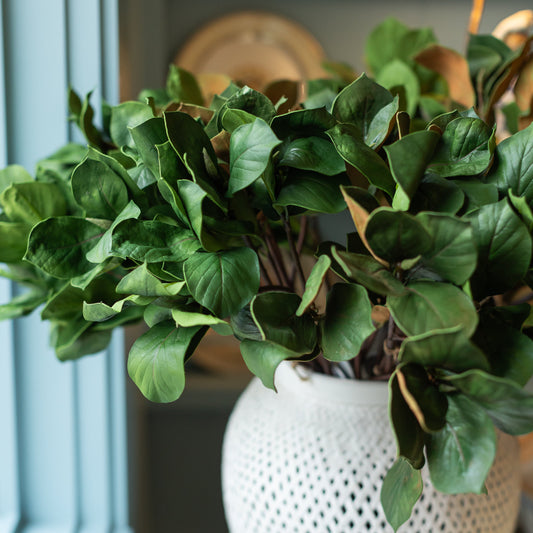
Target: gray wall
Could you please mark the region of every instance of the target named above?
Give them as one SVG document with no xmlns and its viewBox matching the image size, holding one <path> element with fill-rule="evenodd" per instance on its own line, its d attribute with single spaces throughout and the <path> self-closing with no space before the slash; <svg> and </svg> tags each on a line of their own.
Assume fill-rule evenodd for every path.
<svg viewBox="0 0 533 533">
<path fill-rule="evenodd" d="M 364 70 L 364 43 L 371 29 L 388 16 L 395 16 L 409 26 L 431 26 L 442 44 L 463 51 L 471 2 L 464 0 L 385 0 L 374 2 L 365 2 L 361 0 L 271 0 L 267 3 L 261 0 L 203 0 L 195 2 L 180 0 L 120 0 L 122 45 L 121 53 L 123 97 L 133 98 L 144 86 L 159 86 L 164 82 L 168 66 L 181 46 L 197 29 L 210 20 L 229 13 L 241 10 L 263 10 L 287 17 L 303 25 L 318 39 L 331 60 L 347 62 L 359 70 Z M 526 0 L 487 0 L 480 31 L 489 32 L 504 17 L 520 9 L 531 8 L 531 2 Z"/>
</svg>

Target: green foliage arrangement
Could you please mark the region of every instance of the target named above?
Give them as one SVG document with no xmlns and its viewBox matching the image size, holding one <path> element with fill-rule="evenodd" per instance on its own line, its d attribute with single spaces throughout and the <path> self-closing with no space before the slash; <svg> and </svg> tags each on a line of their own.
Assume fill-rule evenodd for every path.
<svg viewBox="0 0 533 533">
<path fill-rule="evenodd" d="M 262 93 L 232 84 L 206 106 L 194 76 L 172 67 L 165 91 L 144 91 L 141 100 L 106 109 L 104 128 L 94 126 L 91 104 L 70 91 L 71 116 L 87 137 L 88 147 L 70 144 L 37 165 L 35 179 L 18 165 L 0 171 L 0 260 L 8 265 L 1 274 L 31 289 L 0 308 L 0 318 L 16 318 L 39 308 L 42 318 L 51 322 L 51 341 L 61 361 L 103 350 L 114 327 L 144 319 L 149 329 L 133 344 L 128 361 L 129 375 L 148 399 L 159 402 L 174 402 L 184 390 L 185 364 L 208 329 L 238 338 L 245 364 L 271 389 L 279 362 L 289 360 L 329 370 L 335 363 L 349 361 L 357 378 L 389 380 L 391 422 L 397 438 L 399 456 L 383 483 L 382 500 L 389 522 L 396 529 L 407 519 L 422 490 L 420 469 L 427 461 L 434 486 L 440 491 L 481 493 L 496 452 L 496 428 L 514 435 L 533 431 L 533 396 L 522 389 L 533 373 L 532 305 L 514 300 L 518 287 L 532 286 L 533 174 L 533 125 L 518 131 L 519 120 L 529 117 L 531 107 L 514 112 L 513 134 L 497 145 L 494 118 L 499 98 L 531 60 L 530 41 L 515 53 L 491 36 L 472 36 L 466 59 L 437 45 L 431 30 L 410 30 L 390 19 L 372 33 L 366 55 L 375 79 L 363 74 L 348 84 L 346 70 L 335 65 L 336 78 L 310 81 L 307 101 L 280 114 L 284 100 L 273 103 Z M 320 242 L 312 219 L 349 209 L 355 227 L 344 243 Z M 468 87 L 458 94 L 448 64 L 453 61 Z M 325 304 L 316 299 L 321 290 L 327 292 Z"/>
</svg>

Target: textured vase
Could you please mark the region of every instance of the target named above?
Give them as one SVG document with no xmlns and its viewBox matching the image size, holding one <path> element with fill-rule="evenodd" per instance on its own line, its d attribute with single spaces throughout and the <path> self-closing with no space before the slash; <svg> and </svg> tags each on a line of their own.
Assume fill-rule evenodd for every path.
<svg viewBox="0 0 533 533">
<path fill-rule="evenodd" d="M 230 533 L 360 533 L 392 531 L 385 518 L 380 501 L 381 481 L 397 455 L 395 441 L 389 424 L 387 402 L 388 387 L 383 383 L 343 380 L 322 375 L 305 373 L 284 362 L 276 373 L 277 393 L 265 388 L 257 378 L 253 380 L 238 401 L 228 423 L 223 446 L 222 479 L 225 511 Z M 398 531 L 406 533 L 513 533 L 520 504 L 520 471 L 517 439 L 499 433 L 497 458 L 487 480 L 488 495 L 445 495 L 436 491 L 431 485 L 427 471 L 423 469 L 424 491 L 410 518 Z"/>
</svg>

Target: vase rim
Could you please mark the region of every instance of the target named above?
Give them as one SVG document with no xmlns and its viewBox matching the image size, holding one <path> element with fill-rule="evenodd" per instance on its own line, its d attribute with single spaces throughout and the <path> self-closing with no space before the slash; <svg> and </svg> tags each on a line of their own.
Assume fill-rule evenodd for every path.
<svg viewBox="0 0 533 533">
<path fill-rule="evenodd" d="M 388 387 L 386 381 L 372 381 L 349 379 L 344 379 L 311 371 L 302 366 L 285 360 L 277 368 L 275 376 L 275 384 L 279 394 L 302 396 L 321 403 L 327 403 L 360 405 L 388 405 Z"/>
</svg>

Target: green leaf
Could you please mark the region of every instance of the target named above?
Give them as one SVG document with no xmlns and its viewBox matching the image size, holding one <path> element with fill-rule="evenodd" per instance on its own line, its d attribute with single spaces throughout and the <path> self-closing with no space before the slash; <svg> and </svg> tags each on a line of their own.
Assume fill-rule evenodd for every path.
<svg viewBox="0 0 533 533">
<path fill-rule="evenodd" d="M 337 79 L 325 78 L 306 81 L 307 97 L 303 103 L 303 107 L 308 110 L 319 109 L 325 108 L 329 113 L 333 107 L 333 103 L 339 92 L 345 85 L 345 83 Z"/>
<path fill-rule="evenodd" d="M 341 91 L 335 100 L 332 111 L 333 116 L 341 123 L 353 125 L 366 145 L 372 148 L 377 147 L 384 141 L 388 134 L 395 114 L 398 110 L 398 99 L 393 97 L 385 88 L 371 80 L 363 73 L 361 76 Z"/>
<path fill-rule="evenodd" d="M 0 194 L 7 188 L 11 185 L 15 183 L 33 182 L 33 177 L 27 172 L 25 168 L 19 165 L 13 164 L 6 167 L 0 170 Z"/>
<path fill-rule="evenodd" d="M 438 433 L 431 435 L 427 445 L 427 457 L 431 480 L 435 488 L 442 492 L 451 494 L 466 493 L 470 492 L 480 494 L 485 493 L 485 481 L 494 460 L 496 452 L 496 434 L 490 418 L 472 401 L 463 395 L 448 395 L 448 409 L 446 426 Z"/>
<path fill-rule="evenodd" d="M 108 345 L 111 339 L 111 331 L 107 330 L 103 331 L 90 328 L 91 324 L 81 319 L 79 323 L 74 322 L 62 323 L 56 324 L 52 332 L 52 337 L 57 339 L 54 345 L 56 355 L 60 361 L 74 360 L 86 355 L 97 353 L 105 349 Z M 79 326 L 75 329 L 70 327 L 72 325 Z"/>
<path fill-rule="evenodd" d="M 470 337 L 477 327 L 478 317 L 474 304 L 464 292 L 450 284 L 427 281 L 416 281 L 408 284 L 406 293 L 400 296 L 388 296 L 387 303 L 394 319 L 402 331 L 409 336 L 420 335 L 433 330 L 447 329 L 462 325 L 466 336 Z"/>
<path fill-rule="evenodd" d="M 404 399 L 415 416 L 422 429 L 427 433 L 438 431 L 442 429 L 446 422 L 446 415 L 448 404 L 446 396 L 438 390 L 437 386 L 430 379 L 424 368 L 416 364 L 404 364 L 397 368 L 396 375 L 399 387 Z"/>
<path fill-rule="evenodd" d="M 157 324 L 161 322 L 172 320 L 171 309 L 167 307 L 164 307 L 157 305 L 157 301 L 148 305 L 144 310 L 143 319 L 149 328 L 151 328 Z"/>
<path fill-rule="evenodd" d="M 479 34 L 474 34 L 469 36 L 469 40 L 467 50 L 467 58 L 470 70 L 471 78 L 478 79 L 480 75 L 484 80 L 503 62 L 510 58 L 512 52 L 503 41 L 491 35 Z"/>
<path fill-rule="evenodd" d="M 187 327 L 202 326 L 208 326 L 216 330 L 220 334 L 225 334 L 227 335 L 232 334 L 232 328 L 228 323 L 221 319 L 214 316 L 188 310 L 175 308 L 171 310 L 171 315 L 177 326 Z"/>
<path fill-rule="evenodd" d="M 476 178 L 472 179 L 459 179 L 453 181 L 464 193 L 466 200 L 466 204 L 463 211 L 467 214 L 484 205 L 498 202 L 498 191 L 495 185 L 491 183 L 485 183 L 481 182 Z M 448 183 L 452 183 L 449 180 Z"/>
<path fill-rule="evenodd" d="M 117 225 L 125 220 L 138 218 L 141 212 L 138 206 L 131 200 L 124 208 L 99 240 L 97 244 L 91 250 L 87 252 L 86 257 L 91 263 L 100 264 L 104 262 L 110 255 L 112 248 L 112 238 L 113 232 Z"/>
<path fill-rule="evenodd" d="M 99 147 L 103 144 L 102 133 L 93 125 L 94 110 L 90 103 L 90 99 L 93 91 L 90 91 L 86 96 L 80 108 L 77 104 L 76 109 L 75 117 L 78 126 L 90 145 Z M 73 91 L 70 91 L 71 95 L 70 101 L 72 102 L 72 97 Z M 77 100 L 80 102 L 79 97 Z"/>
<path fill-rule="evenodd" d="M 283 292 L 272 291 L 258 294 L 253 299 L 250 306 L 251 316 L 261 335 L 262 340 L 275 343 L 299 355 L 311 353 L 316 345 L 316 327 L 313 320 L 309 315 L 297 316 L 296 312 L 301 300 L 296 294 Z"/>
<path fill-rule="evenodd" d="M 5 320 L 14 319 L 28 314 L 35 310 L 39 306 L 45 302 L 47 298 L 47 294 L 40 290 L 32 290 L 21 294 L 14 297 L 10 302 L 0 305 L 0 320 Z"/>
<path fill-rule="evenodd" d="M 373 29 L 366 42 L 365 52 L 366 56 L 366 60 L 371 69 L 375 74 L 379 73 L 382 68 L 395 59 L 409 60 L 414 57 L 417 53 L 429 45 L 437 41 L 431 29 L 425 28 L 411 30 L 403 24 L 393 17 L 389 17 Z"/>
<path fill-rule="evenodd" d="M 520 197 L 514 195 L 510 189 L 508 192 L 508 197 L 511 204 L 519 215 L 522 220 L 526 226 L 530 234 L 532 233 L 533 229 L 533 211 L 527 202 L 526 198 L 522 196 Z"/>
<path fill-rule="evenodd" d="M 432 156 L 440 137 L 438 134 L 432 131 L 424 130 L 406 135 L 394 143 L 384 148 L 387 155 L 392 174 L 399 187 L 396 191 L 393 201 L 393 207 L 404 210 L 409 208 L 410 200 L 414 195 L 424 175 L 427 166 Z M 412 156 L 416 153 L 416 157 Z"/>
<path fill-rule="evenodd" d="M 87 158 L 93 160 L 98 161 L 106 165 L 122 179 L 135 199 L 143 195 L 143 194 L 139 186 L 132 178 L 122 164 L 112 157 L 98 151 L 93 148 L 89 148 L 87 155 Z"/>
<path fill-rule="evenodd" d="M 57 218 L 49 218 L 36 225 L 32 230 L 29 237 L 27 251 L 24 258 L 54 277 L 62 279 L 67 279 L 85 274 L 94 268 L 94 264 L 90 263 L 86 258 L 86 253 L 92 249 L 97 239 L 101 237 L 104 232 L 101 227 L 84 219 L 75 217 L 59 217 Z"/>
<path fill-rule="evenodd" d="M 251 312 L 250 305 L 246 305 L 235 314 L 230 317 L 230 323 L 236 337 L 239 341 L 246 339 L 260 341 L 264 340 L 264 336 L 263 333 L 254 320 Z"/>
<path fill-rule="evenodd" d="M 240 126 L 244 124 L 252 123 L 256 120 L 256 116 L 246 111 L 239 109 L 232 109 L 228 108 L 222 115 L 222 126 L 227 132 L 232 133 Z"/>
<path fill-rule="evenodd" d="M 72 175 L 72 190 L 76 201 L 85 211 L 88 217 L 114 220 L 128 203 L 128 191 L 122 179 L 104 163 L 87 158 L 75 169 Z"/>
<path fill-rule="evenodd" d="M 145 307 L 147 300 L 143 302 L 139 299 L 138 304 L 140 305 L 125 306 L 121 312 L 103 321 L 93 323 L 91 330 L 95 332 L 108 332 L 125 325 L 138 323 L 143 319 Z"/>
<path fill-rule="evenodd" d="M 289 360 L 299 358 L 298 354 L 278 344 L 268 341 L 257 341 L 246 339 L 240 343 L 240 348 L 243 359 L 246 365 L 252 373 L 261 379 L 264 386 L 276 391 L 274 380 L 275 371 L 281 362 L 285 360 Z"/>
<path fill-rule="evenodd" d="M 138 100 L 142 102 L 146 102 L 150 99 L 152 99 L 153 103 L 156 107 L 160 108 L 164 107 L 170 103 L 170 97 L 164 87 L 159 89 L 145 89 L 141 90 L 138 96 Z"/>
<path fill-rule="evenodd" d="M 83 316 L 85 320 L 92 322 L 104 322 L 118 315 L 133 305 L 145 306 L 152 302 L 153 298 L 149 297 L 141 297 L 134 294 L 109 305 L 103 302 L 97 302 L 91 303 L 83 302 Z"/>
<path fill-rule="evenodd" d="M 479 314 L 480 323 L 474 338 L 477 345 L 487 354 L 491 367 L 491 374 L 510 379 L 523 386 L 527 383 L 533 374 L 533 341 L 520 331 L 520 326 L 514 327 L 504 321 L 501 315 L 491 310 L 482 309 Z"/>
<path fill-rule="evenodd" d="M 425 439 L 425 435 L 417 420 L 409 406 L 405 400 L 400 388 L 397 375 L 394 373 L 389 381 L 389 415 L 396 441 L 399 456 L 403 456 L 411 465 L 414 469 L 421 469 L 425 461 L 423 451 Z"/>
<path fill-rule="evenodd" d="M 459 184 L 437 176 L 425 175 L 422 179 L 420 184 L 410 203 L 410 208 L 411 212 L 429 211 L 455 214 L 460 210 L 465 202 L 465 195 L 461 189 Z"/>
<path fill-rule="evenodd" d="M 185 285 L 185 282 L 162 283 L 158 278 L 149 271 L 146 262 L 132 270 L 120 280 L 116 287 L 117 294 L 131 294 L 149 297 L 174 296 L 178 294 Z"/>
<path fill-rule="evenodd" d="M 393 529 L 397 531 L 400 526 L 408 520 L 411 515 L 413 507 L 422 494 L 423 484 L 420 471 L 413 468 L 409 462 L 403 457 L 398 457 L 393 465 L 386 474 L 381 489 L 380 497 L 382 506 L 387 520 Z"/>
<path fill-rule="evenodd" d="M 111 112 L 110 129 L 111 138 L 116 146 L 121 147 L 125 146 L 132 147 L 134 144 L 130 130 L 153 118 L 153 112 L 151 107 L 145 103 L 129 101 L 113 107 Z"/>
<path fill-rule="evenodd" d="M 17 223 L 0 221 L 0 262 L 10 263 L 21 261 L 26 251 L 28 238 L 31 226 L 25 223 Z"/>
<path fill-rule="evenodd" d="M 268 97 L 257 91 L 246 86 L 245 86 L 229 97 L 226 103 L 226 107 L 232 109 L 237 109 L 245 111 L 263 120 L 269 125 L 276 113 L 276 109 Z"/>
<path fill-rule="evenodd" d="M 482 120 L 475 118 L 460 117 L 450 122 L 447 126 L 438 145 L 433 158 L 428 167 L 428 172 L 443 177 L 466 176 L 476 175 L 485 171 L 490 164 L 495 146 L 495 140 L 494 133 Z"/>
<path fill-rule="evenodd" d="M 458 375 L 451 375 L 445 378 L 447 382 L 461 391 L 486 411 L 496 426 L 503 431 L 512 435 L 520 435 L 530 433 L 533 429 L 533 395 L 525 391 L 514 381 L 489 374 L 480 370 L 472 369 Z"/>
<path fill-rule="evenodd" d="M 160 153 L 157 146 L 169 144 L 166 132 L 164 120 L 162 117 L 154 117 L 130 129 L 131 136 L 133 140 L 135 148 L 139 153 L 141 160 L 144 164 L 151 172 L 155 178 L 167 174 L 160 173 Z M 175 167 L 179 166 L 175 163 L 181 163 L 178 159 L 177 155 L 173 150 L 170 158 Z M 181 164 L 182 172 L 186 171 Z"/>
<path fill-rule="evenodd" d="M 176 328 L 174 321 L 166 321 L 157 324 L 137 339 L 131 349 L 128 359 L 128 374 L 146 398 L 152 401 L 165 403 L 174 401 L 179 398 L 184 389 L 185 381 L 184 363 L 192 353 L 207 329 L 206 327 Z"/>
<path fill-rule="evenodd" d="M 318 294 L 329 269 L 331 265 L 331 260 L 327 255 L 323 255 L 318 258 L 318 260 L 313 267 L 306 281 L 303 295 L 299 306 L 296 312 L 296 316 L 301 316 L 313 302 Z"/>
<path fill-rule="evenodd" d="M 115 258 L 111 258 L 106 259 L 103 263 L 96 265 L 93 264 L 91 269 L 84 273 L 77 276 L 71 278 L 70 281 L 73 286 L 84 290 L 96 279 L 103 273 L 107 272 L 118 266 L 119 262 Z"/>
<path fill-rule="evenodd" d="M 405 109 L 412 116 L 416 113 L 421 91 L 420 84 L 416 74 L 412 68 L 408 66 L 405 62 L 399 59 L 395 59 L 385 65 L 380 70 L 376 77 L 377 83 L 389 90 L 393 94 L 404 92 L 406 103 L 400 107 Z"/>
<path fill-rule="evenodd" d="M 496 152 L 495 162 L 488 177 L 488 182 L 493 183 L 497 186 L 500 193 L 505 195 L 510 188 L 514 195 L 521 197 L 525 197 L 529 205 L 533 207 L 533 123 L 529 127 L 508 138 L 503 140 L 497 147 Z"/>
<path fill-rule="evenodd" d="M 257 256 L 253 250 L 244 247 L 231 250 L 209 253 L 198 251 L 188 258 L 184 264 L 184 273 L 188 288 L 195 300 L 221 318 L 234 314 L 247 304 L 258 291 L 260 278 L 259 265 Z"/>
<path fill-rule="evenodd" d="M 357 282 L 364 286 L 371 291 L 383 295 L 393 295 L 398 296 L 406 292 L 404 285 L 385 267 L 374 259 L 366 255 L 342 251 L 332 247 L 331 251 L 333 257 L 337 262 L 344 272 L 336 272 L 342 277 L 347 277 L 348 280 Z"/>
<path fill-rule="evenodd" d="M 339 283 L 334 285 L 328 294 L 325 317 L 321 324 L 321 342 L 323 353 L 325 358 L 332 361 L 343 361 L 351 359 L 357 356 L 365 339 L 372 334 L 375 329 L 371 319 L 372 306 L 366 290 L 359 285 Z"/>
<path fill-rule="evenodd" d="M 196 183 L 206 192 L 210 199 L 222 209 L 227 209 L 219 191 L 219 183 L 217 158 L 210 140 L 203 128 L 196 120 L 187 114 L 179 112 L 165 112 L 164 117 L 167 134 L 172 146 Z"/>
<path fill-rule="evenodd" d="M 233 133 L 230 140 L 230 178 L 228 188 L 228 195 L 232 195 L 238 191 L 245 188 L 250 185 L 260 177 L 265 171 L 270 160 L 272 150 L 281 143 L 266 122 L 261 119 L 257 119 L 252 123 L 243 125 L 236 129 Z"/>
<path fill-rule="evenodd" d="M 12 222 L 26 223 L 32 226 L 49 217 L 65 215 L 67 208 L 66 201 L 59 187 L 52 183 L 36 182 L 24 182 L 22 183 L 15 183 L 6 188 L 0 196 L 0 203 L 4 210 L 4 212 Z"/>
<path fill-rule="evenodd" d="M 340 187 L 349 183 L 346 174 L 339 174 L 335 176 L 325 176 L 314 172 L 306 171 L 293 171 L 288 176 L 280 191 L 273 205 L 285 207 L 293 206 L 320 213 L 336 213 L 346 210 L 346 205 Z"/>
<path fill-rule="evenodd" d="M 334 118 L 324 107 L 316 109 L 308 109 L 298 110 L 275 116 L 271 124 L 272 129 L 278 138 L 283 139 L 294 136 L 299 137 L 321 136 L 328 130 L 335 126 L 336 122 Z"/>
<path fill-rule="evenodd" d="M 345 162 L 336 150 L 330 140 L 320 137 L 309 136 L 311 137 L 297 138 L 282 145 L 280 152 L 280 157 L 278 164 L 282 166 L 287 166 L 303 170 L 313 171 L 328 176 L 332 176 L 341 173 L 345 171 Z"/>
<path fill-rule="evenodd" d="M 127 219 L 118 224 L 112 232 L 112 246 L 110 254 L 122 258 L 129 258 L 139 262 L 156 263 L 164 261 L 184 261 L 199 248 L 200 244 L 192 232 L 183 228 L 156 221 L 142 221 L 134 219 Z"/>
<path fill-rule="evenodd" d="M 354 167 L 366 177 L 371 184 L 384 191 L 392 197 L 394 194 L 396 187 L 393 177 L 385 161 L 371 148 L 366 145 L 359 130 L 355 126 L 348 124 L 338 124 L 334 127 L 326 132 L 333 142 L 340 156 L 348 163 Z"/>
<path fill-rule="evenodd" d="M 206 251 L 215 252 L 224 247 L 225 243 L 222 239 L 215 237 L 209 230 L 207 219 L 206 212 L 213 212 L 215 207 L 208 197 L 206 192 L 197 184 L 188 180 L 180 180 L 176 183 L 180 201 L 185 211 L 190 226 L 200 241 L 202 246 Z"/>
<path fill-rule="evenodd" d="M 495 204 L 490 204 L 483 206 L 469 216 L 471 222 L 478 251 L 478 265 L 472 283 L 474 294 L 499 294 L 513 287 L 521 282 L 527 271 L 531 260 L 532 246 L 532 241 L 527 228 L 505 199 Z"/>
<path fill-rule="evenodd" d="M 44 320 L 67 320 L 78 314 L 82 308 L 84 300 L 91 300 L 94 292 L 98 293 L 102 299 L 110 300 L 114 300 L 114 283 L 108 278 L 101 278 L 88 289 L 82 290 L 76 287 L 72 286 L 70 282 L 66 282 L 62 287 L 58 288 L 48 300 L 41 312 L 41 318 Z"/>
<path fill-rule="evenodd" d="M 194 76 L 189 72 L 175 65 L 170 65 L 169 72 L 167 77 L 166 90 L 168 94 L 174 101 L 188 103 L 198 105 L 203 105 L 204 103 L 201 90 Z"/>
<path fill-rule="evenodd" d="M 431 245 L 428 250 L 423 253 L 420 263 L 423 267 L 437 274 L 444 280 L 449 281 L 457 285 L 463 285 L 475 271 L 477 263 L 477 252 L 471 226 L 468 222 L 451 215 L 430 213 L 419 213 L 416 217 L 428 231 L 431 237 Z"/>
<path fill-rule="evenodd" d="M 418 256 L 428 251 L 431 245 L 431 236 L 420 221 L 411 215 L 402 211 L 396 211 L 391 208 L 384 207 L 373 211 L 368 220 L 365 231 L 365 237 L 372 251 L 379 257 L 389 262 L 393 263 Z"/>
<path fill-rule="evenodd" d="M 456 372 L 461 372 L 473 368 L 478 368 L 484 370 L 489 370 L 489 363 L 484 353 L 465 336 L 462 324 L 448 329 L 434 330 L 418 335 L 409 337 L 402 343 L 398 359 L 402 363 L 415 363 L 427 367 L 443 368 Z"/>
</svg>

